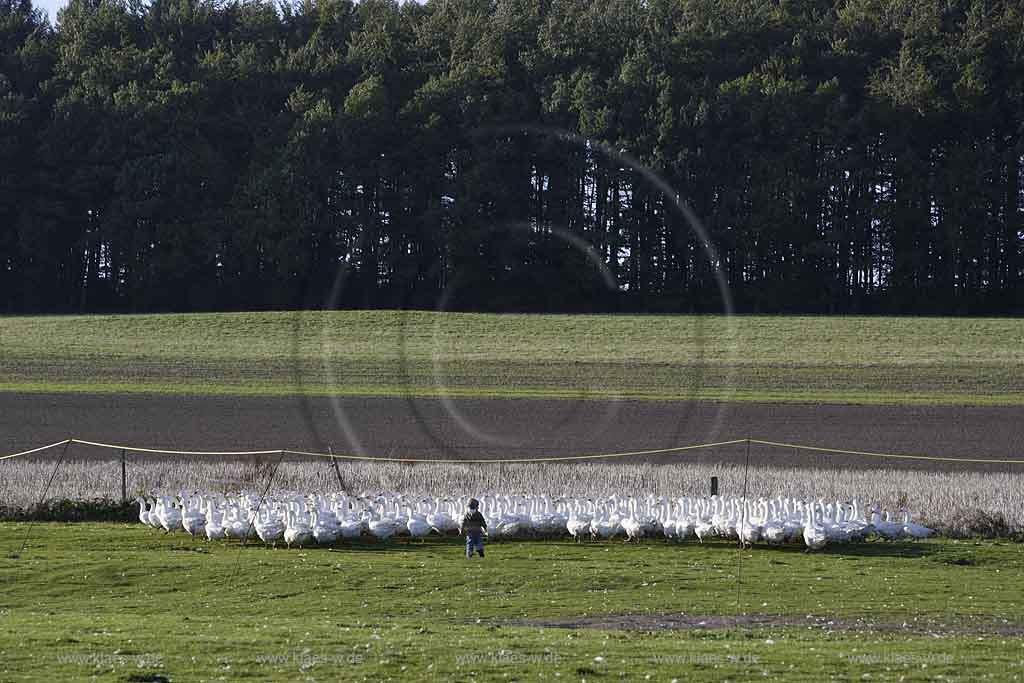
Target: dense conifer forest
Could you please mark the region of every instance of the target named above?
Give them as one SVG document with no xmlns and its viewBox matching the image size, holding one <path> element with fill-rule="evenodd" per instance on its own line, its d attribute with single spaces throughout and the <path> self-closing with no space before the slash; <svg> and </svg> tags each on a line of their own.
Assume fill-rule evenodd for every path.
<svg viewBox="0 0 1024 683">
<path fill-rule="evenodd" d="M 739 312 L 1014 314 L 1024 311 L 1024 5 L 997 0 L 435 0 L 422 4 L 385 1 L 74 0 L 50 22 L 26 0 L 0 0 L 0 312 L 184 311 L 322 307 L 425 308 L 513 311 L 721 311 L 724 281 Z M 687 220 L 679 204 L 691 207 L 705 236 Z"/>
</svg>

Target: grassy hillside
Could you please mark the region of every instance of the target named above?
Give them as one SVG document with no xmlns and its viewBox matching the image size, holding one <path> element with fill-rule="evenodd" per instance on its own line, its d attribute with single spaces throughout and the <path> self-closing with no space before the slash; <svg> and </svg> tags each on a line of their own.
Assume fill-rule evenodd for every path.
<svg viewBox="0 0 1024 683">
<path fill-rule="evenodd" d="M 1024 404 L 1024 321 L 1007 319 L 772 317 L 541 316 L 359 311 L 116 316 L 0 317 L 0 390 L 261 394 L 434 395 L 493 397 L 704 399 L 878 403 Z"/>
<path fill-rule="evenodd" d="M 537 542 L 492 544 L 485 562 L 464 560 L 458 541 L 367 543 L 330 550 L 276 550 L 192 541 L 182 534 L 170 536 L 135 524 L 36 524 L 27 551 L 15 558 L 26 527 L 0 523 L 0 670 L 5 681 L 37 680 L 43 671 L 53 680 L 273 680 L 579 680 L 823 680 L 1013 679 L 1024 674 L 1024 545 L 989 542 L 871 543 L 811 555 L 792 549 L 740 551 L 732 545 L 674 545 L 654 540 L 640 545 Z M 656 616 L 684 613 L 705 622 L 722 615 L 746 615 L 743 625 L 713 629 L 658 629 Z M 614 620 L 625 615 L 649 631 L 543 628 L 548 624 Z M 737 569 L 742 560 L 742 588 L 737 591 Z"/>
</svg>

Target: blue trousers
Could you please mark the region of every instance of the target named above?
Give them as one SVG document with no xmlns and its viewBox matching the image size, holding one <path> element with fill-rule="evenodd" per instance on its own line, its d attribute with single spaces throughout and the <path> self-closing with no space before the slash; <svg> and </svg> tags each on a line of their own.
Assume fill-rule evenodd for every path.
<svg viewBox="0 0 1024 683">
<path fill-rule="evenodd" d="M 482 558 L 484 555 L 484 540 L 482 531 L 474 530 L 470 530 L 466 532 L 466 554 L 467 558 L 472 556 L 475 550 Z"/>
</svg>

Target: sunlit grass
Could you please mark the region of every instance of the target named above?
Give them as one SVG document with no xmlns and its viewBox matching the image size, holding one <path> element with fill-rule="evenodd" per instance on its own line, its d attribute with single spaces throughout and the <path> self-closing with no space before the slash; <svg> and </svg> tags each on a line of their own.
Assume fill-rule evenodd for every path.
<svg viewBox="0 0 1024 683">
<path fill-rule="evenodd" d="M 0 391 L 287 395 L 340 395 L 671 399 L 997 405 L 1024 405 L 1024 321 L 1010 319 L 785 317 L 496 315 L 381 311 L 355 311 L 0 318 Z"/>
<path fill-rule="evenodd" d="M 95 676 L 103 680 L 325 680 L 580 680 L 782 680 L 871 680 L 1010 679 L 1024 673 L 1024 641 L 1020 636 L 1024 611 L 1024 545 L 987 542 L 873 543 L 811 555 L 794 549 L 740 551 L 729 544 L 609 543 L 518 542 L 490 544 L 487 560 L 466 562 L 457 540 L 366 542 L 334 549 L 289 550 L 196 541 L 136 525 L 90 524 L 38 524 L 30 531 L 28 547 L 14 557 L 27 530 L 24 524 L 0 524 L 0 646 L 3 680 L 80 679 Z M 765 626 L 679 631 L 638 632 L 541 628 L 539 624 L 606 615 L 630 615 L 639 619 L 682 613 L 699 616 L 741 615 L 770 617 Z M 772 619 L 812 623 L 819 617 L 821 626 L 772 626 Z"/>
</svg>

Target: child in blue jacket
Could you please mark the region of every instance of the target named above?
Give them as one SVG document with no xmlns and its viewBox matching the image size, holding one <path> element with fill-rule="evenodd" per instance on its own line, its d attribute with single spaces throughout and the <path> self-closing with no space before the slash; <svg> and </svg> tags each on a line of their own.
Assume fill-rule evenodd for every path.
<svg viewBox="0 0 1024 683">
<path fill-rule="evenodd" d="M 487 528 L 487 521 L 479 511 L 479 501 L 471 498 L 468 504 L 469 509 L 462 519 L 460 526 L 460 530 L 466 534 L 466 558 L 472 558 L 475 549 L 483 559 L 484 555 L 484 532 Z"/>
</svg>

